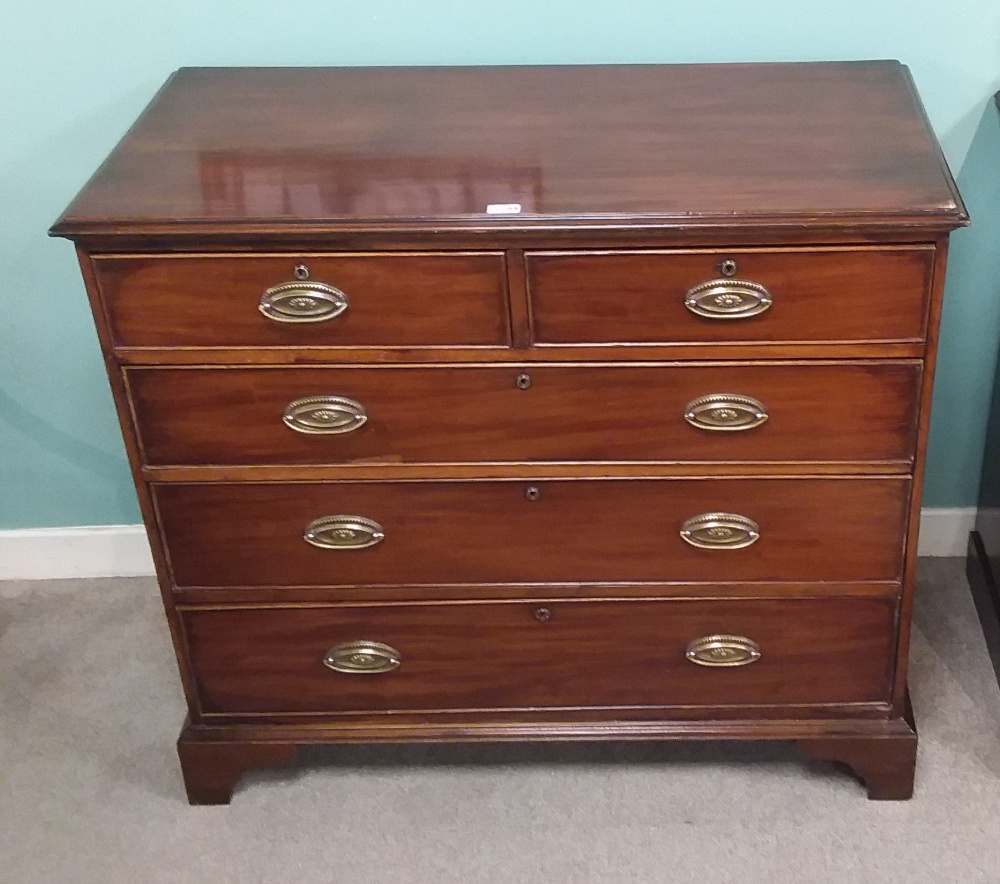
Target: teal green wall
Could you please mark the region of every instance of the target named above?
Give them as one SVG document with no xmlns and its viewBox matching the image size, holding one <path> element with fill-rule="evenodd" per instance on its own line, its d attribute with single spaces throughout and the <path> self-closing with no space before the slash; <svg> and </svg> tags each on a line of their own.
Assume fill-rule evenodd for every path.
<svg viewBox="0 0 1000 884">
<path fill-rule="evenodd" d="M 96 341 L 70 243 L 48 240 L 44 232 L 171 71 L 184 65 L 291 65 L 687 62 L 896 58 L 911 66 L 931 118 L 974 215 L 976 227 L 956 235 L 943 334 L 926 503 L 937 506 L 971 505 L 975 501 L 985 423 L 1000 328 L 1000 122 L 987 100 L 1000 85 L 1000 8 L 995 0 L 841 0 L 819 4 L 790 0 L 616 0 L 286 0 L 280 3 L 190 0 L 2 0 L 0 18 L 0 528 L 136 522 L 138 513 Z"/>
</svg>

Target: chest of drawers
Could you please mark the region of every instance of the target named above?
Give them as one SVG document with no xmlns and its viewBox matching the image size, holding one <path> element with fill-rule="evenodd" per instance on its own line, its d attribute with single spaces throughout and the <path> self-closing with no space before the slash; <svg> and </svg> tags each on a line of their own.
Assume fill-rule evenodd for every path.
<svg viewBox="0 0 1000 884">
<path fill-rule="evenodd" d="M 893 62 L 832 64 L 443 69 L 187 69 L 175 75 L 52 230 L 76 242 L 132 465 L 190 713 L 177 745 L 191 802 L 224 803 L 245 769 L 287 762 L 301 745 L 320 742 L 599 739 L 786 739 L 855 768 L 873 797 L 906 798 L 912 789 L 917 739 L 906 695 L 906 658 L 928 411 L 948 233 L 967 219 L 904 68 Z"/>
</svg>

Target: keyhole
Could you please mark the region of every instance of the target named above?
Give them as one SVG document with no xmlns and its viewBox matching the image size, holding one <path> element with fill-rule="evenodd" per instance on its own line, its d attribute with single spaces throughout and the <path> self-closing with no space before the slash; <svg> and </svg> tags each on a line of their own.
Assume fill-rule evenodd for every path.
<svg viewBox="0 0 1000 884">
<path fill-rule="evenodd" d="M 517 375 L 515 383 L 518 388 L 522 390 L 526 390 L 532 386 L 532 380 L 530 375 L 526 373 L 522 373 Z"/>
<path fill-rule="evenodd" d="M 735 275 L 738 269 L 737 264 L 733 259 L 726 259 L 720 263 L 719 268 L 722 274 L 726 277 L 731 277 Z"/>
<path fill-rule="evenodd" d="M 310 275 L 310 271 L 306 265 L 301 264 L 294 267 L 293 274 L 296 279 L 302 281 L 309 279 Z"/>
<path fill-rule="evenodd" d="M 537 620 L 541 622 L 545 622 L 551 619 L 552 615 L 551 610 L 545 607 L 541 607 L 535 610 L 534 615 Z"/>
<path fill-rule="evenodd" d="M 536 501 L 540 498 L 541 494 L 540 489 L 536 486 L 529 486 L 526 490 L 525 495 L 528 501 Z"/>
</svg>

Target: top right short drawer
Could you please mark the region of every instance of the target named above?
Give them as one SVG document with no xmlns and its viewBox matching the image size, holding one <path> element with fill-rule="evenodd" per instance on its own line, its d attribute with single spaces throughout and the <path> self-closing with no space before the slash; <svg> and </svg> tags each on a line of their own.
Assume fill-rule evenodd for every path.
<svg viewBox="0 0 1000 884">
<path fill-rule="evenodd" d="M 525 256 L 532 320 L 532 341 L 539 345 L 593 344 L 760 343 L 919 342 L 925 338 L 929 295 L 935 250 L 933 245 L 898 246 L 660 251 L 527 252 Z"/>
</svg>

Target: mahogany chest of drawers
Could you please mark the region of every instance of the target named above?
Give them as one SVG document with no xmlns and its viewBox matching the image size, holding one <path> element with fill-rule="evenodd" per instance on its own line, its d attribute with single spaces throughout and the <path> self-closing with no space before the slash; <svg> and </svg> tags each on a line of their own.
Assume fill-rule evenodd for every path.
<svg viewBox="0 0 1000 884">
<path fill-rule="evenodd" d="M 906 695 L 906 663 L 924 451 L 948 233 L 968 220 L 904 67 L 894 62 L 765 65 L 374 69 L 185 69 L 174 76 L 52 230 L 76 242 L 112 384 L 190 710 L 178 746 L 190 801 L 224 803 L 246 768 L 287 762 L 301 745 L 318 742 L 720 738 L 797 740 L 812 756 L 851 764 L 876 798 L 911 794 L 917 741 Z"/>
</svg>

